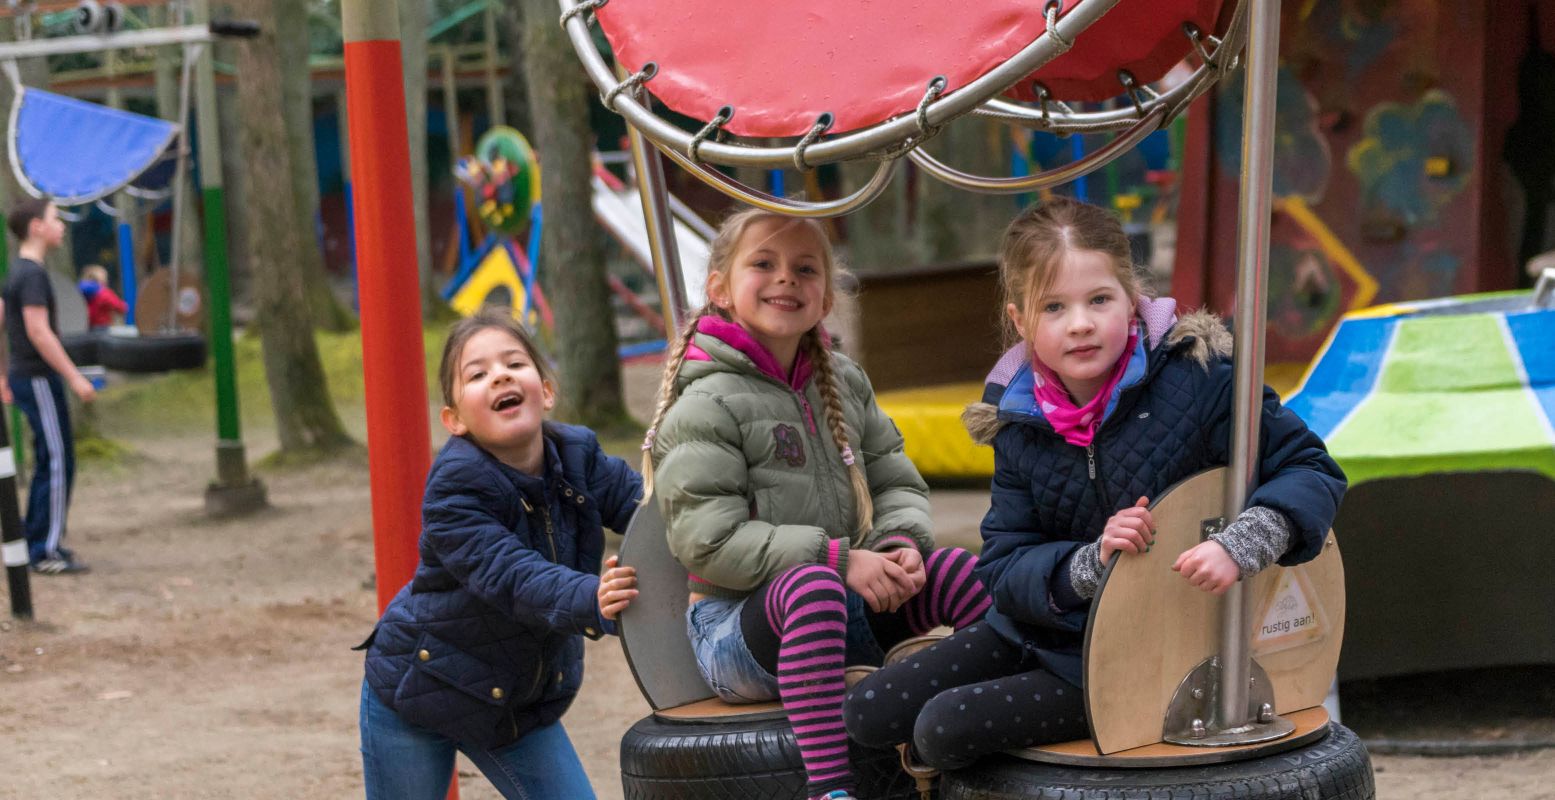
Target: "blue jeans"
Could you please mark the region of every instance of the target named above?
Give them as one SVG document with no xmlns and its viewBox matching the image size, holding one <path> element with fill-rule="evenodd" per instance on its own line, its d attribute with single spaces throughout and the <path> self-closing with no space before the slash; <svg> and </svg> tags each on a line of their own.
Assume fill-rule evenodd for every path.
<svg viewBox="0 0 1555 800">
<path fill-rule="evenodd" d="M 741 625 L 742 610 L 749 598 L 736 600 L 710 597 L 693 604 L 687 611 L 687 630 L 701 675 L 706 683 L 726 703 L 742 704 L 771 701 L 779 698 L 777 678 L 753 656 L 745 641 Z M 847 590 L 846 664 L 880 666 L 884 653 L 869 626 L 866 603 L 860 595 Z"/>
<path fill-rule="evenodd" d="M 396 712 L 384 705 L 364 682 L 360 707 L 361 746 L 367 800 L 442 800 L 446 795 L 454 769 L 456 749 L 465 753 L 505 799 L 514 800 L 592 800 L 595 795 L 574 748 L 560 722 L 533 730 L 513 744 L 493 750 L 461 746 L 439 734 L 405 723 Z"/>
</svg>

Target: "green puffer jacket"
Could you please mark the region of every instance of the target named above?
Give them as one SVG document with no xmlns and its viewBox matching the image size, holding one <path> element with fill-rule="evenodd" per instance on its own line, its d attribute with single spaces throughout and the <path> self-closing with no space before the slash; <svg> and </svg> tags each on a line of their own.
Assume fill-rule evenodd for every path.
<svg viewBox="0 0 1555 800">
<path fill-rule="evenodd" d="M 874 524 L 860 534 L 848 472 L 826 422 L 823 400 L 802 359 L 794 373 L 802 394 L 781 377 L 775 359 L 739 327 L 711 316 L 702 320 L 678 379 L 681 395 L 664 417 L 654 439 L 655 495 L 667 524 L 669 549 L 691 573 L 690 589 L 712 595 L 740 598 L 768 582 L 786 569 L 804 563 L 832 563 L 845 574 L 847 548 L 885 550 L 915 545 L 926 554 L 933 547 L 926 484 L 903 451 L 903 439 L 892 421 L 879 407 L 866 375 L 856 363 L 836 352 L 831 357 L 842 394 L 846 429 L 867 476 L 874 503 Z M 846 546 L 830 547 L 839 538 Z"/>
</svg>

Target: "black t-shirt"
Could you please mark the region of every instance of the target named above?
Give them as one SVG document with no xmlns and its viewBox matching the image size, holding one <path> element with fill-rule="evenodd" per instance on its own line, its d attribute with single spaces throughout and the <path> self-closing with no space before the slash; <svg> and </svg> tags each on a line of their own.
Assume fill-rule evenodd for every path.
<svg viewBox="0 0 1555 800">
<path fill-rule="evenodd" d="M 47 375 L 55 372 L 41 357 L 27 334 L 22 309 L 27 306 L 47 306 L 50 329 L 58 336 L 56 303 L 51 283 L 43 267 L 31 259 L 19 258 L 12 265 L 0 296 L 4 300 L 5 326 L 9 347 L 11 371 L 27 375 Z"/>
</svg>

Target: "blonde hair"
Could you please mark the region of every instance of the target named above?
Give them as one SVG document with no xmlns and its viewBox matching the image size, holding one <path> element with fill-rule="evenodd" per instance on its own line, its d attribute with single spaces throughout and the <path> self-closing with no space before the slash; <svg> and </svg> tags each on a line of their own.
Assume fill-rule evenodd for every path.
<svg viewBox="0 0 1555 800">
<path fill-rule="evenodd" d="M 93 280 L 103 285 L 107 285 L 109 277 L 106 268 L 98 264 L 90 264 L 82 268 L 81 275 L 84 280 Z"/>
<path fill-rule="evenodd" d="M 1107 256 L 1113 265 L 1115 276 L 1123 287 L 1131 305 L 1143 294 L 1143 287 L 1136 273 L 1127 235 L 1117 217 L 1106 209 L 1067 197 L 1057 198 L 1029 207 L 1016 217 L 1006 229 L 1000 249 L 999 266 L 1002 294 L 1001 306 L 1012 304 L 1027 320 L 1036 317 L 1036 303 L 1051 287 L 1064 256 L 1071 251 L 1094 251 Z M 1020 338 L 1007 314 L 1000 313 L 1007 345 L 1013 345 Z"/>
<path fill-rule="evenodd" d="M 816 386 L 823 403 L 823 410 L 830 433 L 848 469 L 860 531 L 868 531 L 872 525 L 874 515 L 872 498 L 859 454 L 852 448 L 845 426 L 842 398 L 829 344 L 823 341 L 819 324 L 803 335 L 799 348 L 811 358 Z M 754 208 L 747 208 L 733 214 L 725 220 L 710 245 L 708 262 L 709 280 L 727 283 L 741 239 L 753 224 L 769 220 L 779 220 L 790 226 L 802 226 L 811 231 L 820 245 L 826 281 L 826 305 L 830 306 L 836 295 L 839 278 L 846 271 L 837 259 L 823 228 L 814 220 L 793 218 Z M 654 484 L 653 448 L 655 436 L 669 409 L 679 397 L 677 379 L 698 324 L 703 317 L 713 315 L 734 322 L 729 312 L 710 301 L 691 315 L 677 335 L 666 362 L 657 397 L 657 403 L 643 444 L 642 473 L 644 481 L 643 503 L 652 495 Z"/>
<path fill-rule="evenodd" d="M 457 406 L 455 391 L 458 379 L 459 363 L 464 347 L 471 338 L 484 330 L 495 329 L 509 334 L 521 344 L 544 382 L 549 382 L 553 388 L 558 387 L 555 372 L 529 332 L 513 316 L 509 309 L 496 305 L 481 307 L 475 314 L 456 323 L 449 331 L 442 353 L 439 370 L 440 387 L 444 405 L 452 409 Z"/>
</svg>

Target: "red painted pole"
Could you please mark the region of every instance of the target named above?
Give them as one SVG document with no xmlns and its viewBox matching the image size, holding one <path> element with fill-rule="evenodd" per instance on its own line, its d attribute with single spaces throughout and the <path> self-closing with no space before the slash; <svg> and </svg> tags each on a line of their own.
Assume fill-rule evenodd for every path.
<svg viewBox="0 0 1555 800">
<path fill-rule="evenodd" d="M 425 366 L 407 125 L 397 4 L 380 0 L 341 0 L 359 301 L 361 319 L 378 607 L 381 612 L 413 575 L 417 563 L 421 497 L 431 458 Z M 458 800 L 457 774 L 451 776 L 447 800 Z"/>
<path fill-rule="evenodd" d="M 430 460 L 430 435 L 425 399 L 427 395 L 408 141 L 396 3 L 344 0 L 342 10 L 359 299 L 361 319 L 378 606 L 381 611 L 413 574 L 417 562 L 421 498 Z"/>
</svg>

